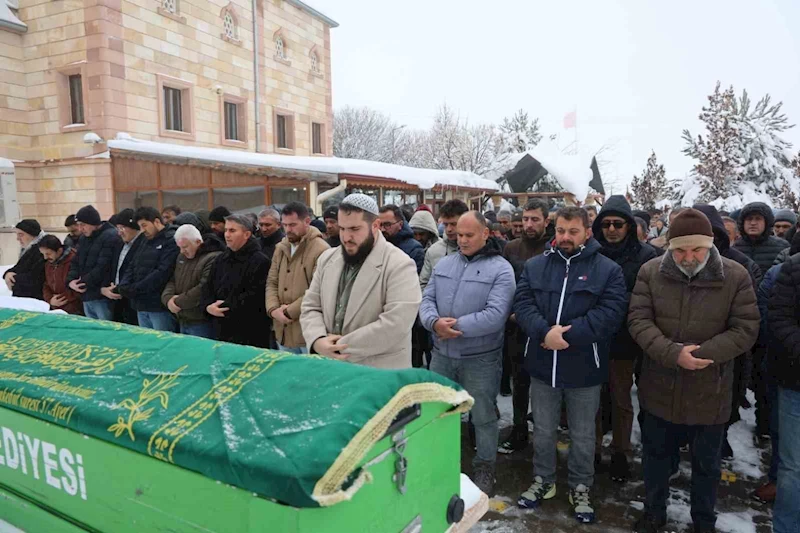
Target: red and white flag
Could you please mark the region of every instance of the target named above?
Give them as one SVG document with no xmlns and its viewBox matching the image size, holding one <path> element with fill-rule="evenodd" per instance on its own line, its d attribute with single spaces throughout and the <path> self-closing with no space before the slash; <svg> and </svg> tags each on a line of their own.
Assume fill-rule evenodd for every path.
<svg viewBox="0 0 800 533">
<path fill-rule="evenodd" d="M 576 111 L 567 113 L 564 117 L 564 129 L 576 128 L 577 122 L 577 116 Z"/>
</svg>

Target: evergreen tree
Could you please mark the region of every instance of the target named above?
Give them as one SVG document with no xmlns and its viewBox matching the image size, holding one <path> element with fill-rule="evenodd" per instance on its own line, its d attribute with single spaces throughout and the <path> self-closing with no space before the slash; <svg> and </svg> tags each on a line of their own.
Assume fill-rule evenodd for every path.
<svg viewBox="0 0 800 533">
<path fill-rule="evenodd" d="M 661 200 L 668 199 L 670 194 L 664 166 L 658 163 L 656 153 L 652 151 L 645 168 L 641 176 L 634 176 L 630 186 L 635 205 L 644 210 L 653 212 L 656 208 L 656 203 Z"/>
<path fill-rule="evenodd" d="M 530 121 L 528 113 L 520 109 L 510 118 L 507 117 L 503 119 L 503 123 L 499 126 L 499 151 L 505 153 L 521 153 L 529 151 L 541 141 L 542 137 L 540 132 L 539 119 L 537 118 Z"/>
</svg>

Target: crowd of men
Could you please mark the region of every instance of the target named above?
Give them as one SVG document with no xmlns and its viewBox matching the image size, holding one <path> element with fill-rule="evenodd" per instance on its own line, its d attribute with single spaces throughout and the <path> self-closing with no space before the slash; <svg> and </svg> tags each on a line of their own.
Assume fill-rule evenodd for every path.
<svg viewBox="0 0 800 533">
<path fill-rule="evenodd" d="M 533 484 L 518 497 L 520 508 L 536 508 L 557 495 L 556 464 L 559 426 L 569 427 L 568 497 L 578 521 L 589 524 L 596 519 L 591 494 L 596 468 L 603 461 L 602 436 L 611 432 L 610 479 L 624 484 L 631 476 L 634 386 L 639 392 L 645 510 L 633 527 L 637 533 L 656 533 L 665 527 L 670 478 L 678 472 L 681 448 L 688 446 L 692 469 L 691 514 L 696 533 L 715 531 L 715 506 L 722 459 L 733 456 L 726 430 L 736 421 L 748 387 L 756 393 L 757 439 L 772 443 L 772 459 L 768 478 L 752 497 L 774 504 L 774 532 L 797 532 L 800 524 L 800 394 L 800 237 L 795 213 L 755 202 L 734 213 L 720 213 L 711 205 L 675 208 L 667 215 L 634 211 L 623 196 L 612 196 L 601 206 L 555 208 L 536 198 L 514 212 L 472 211 L 460 200 L 446 201 L 435 215 L 429 206 L 379 206 L 369 195 L 351 194 L 316 220 L 308 207 L 297 201 L 255 214 L 234 214 L 221 205 L 210 211 L 184 212 L 178 207 L 125 209 L 104 222 L 95 207 L 85 206 L 66 220 L 66 240 L 45 233 L 36 220 L 24 219 L 16 227 L 21 250 L 19 262 L 3 276 L 14 296 L 42 299 L 52 308 L 92 318 L 301 354 L 313 353 L 341 361 L 386 369 L 425 367 L 462 385 L 476 401 L 470 415 L 476 450 L 471 474 L 485 493 L 493 493 L 497 453 L 520 453 L 529 448 L 529 419 L 533 424 Z M 497 395 L 512 395 L 513 427 L 504 439 L 499 438 Z"/>
</svg>

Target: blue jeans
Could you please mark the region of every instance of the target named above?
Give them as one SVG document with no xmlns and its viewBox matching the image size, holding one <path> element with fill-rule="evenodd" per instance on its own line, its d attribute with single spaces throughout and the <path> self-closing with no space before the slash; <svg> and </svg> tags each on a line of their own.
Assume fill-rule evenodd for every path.
<svg viewBox="0 0 800 533">
<path fill-rule="evenodd" d="M 499 431 L 496 401 L 499 389 L 502 359 L 502 348 L 484 355 L 458 359 L 445 356 L 434 347 L 430 370 L 439 374 L 461 385 L 474 399 L 475 403 L 471 413 L 475 431 L 477 452 L 472 466 L 488 466 L 494 468 L 496 458 L 499 435 Z"/>
<path fill-rule="evenodd" d="M 186 335 L 195 336 L 208 339 L 216 339 L 216 333 L 214 325 L 211 321 L 189 324 L 179 324 L 179 333 Z"/>
<path fill-rule="evenodd" d="M 145 328 L 161 331 L 176 332 L 177 330 L 177 322 L 173 314 L 167 311 L 159 312 L 143 312 L 141 311 L 137 313 L 139 326 Z"/>
<path fill-rule="evenodd" d="M 568 460 L 568 485 L 572 490 L 581 484 L 587 487 L 592 487 L 594 478 L 594 457 L 596 433 L 596 418 L 599 407 L 601 389 L 600 385 L 582 388 L 554 388 L 540 380 L 531 378 L 531 408 L 534 424 L 533 440 L 534 452 L 533 460 L 534 476 L 541 476 L 546 483 L 556 483 L 556 478 L 558 425 L 561 417 L 562 400 L 566 402 L 570 441 Z"/>
<path fill-rule="evenodd" d="M 717 491 L 721 475 L 721 448 L 725 433 L 725 424 L 692 426 L 675 424 L 643 411 L 641 432 L 643 448 L 643 470 L 645 486 L 645 513 L 666 521 L 667 499 L 669 492 L 669 481 L 682 443 L 689 440 L 692 466 L 691 491 L 691 516 L 695 527 L 714 528 L 716 521 L 715 507 Z"/>
<path fill-rule="evenodd" d="M 113 321 L 115 302 L 104 298 L 96 300 L 87 301 L 83 301 L 84 315 L 89 318 L 109 321 Z"/>
<path fill-rule="evenodd" d="M 308 350 L 307 347 L 303 346 L 295 348 L 291 348 L 283 346 L 278 343 L 278 350 L 281 351 L 290 353 L 295 354 L 308 354 Z"/>
<path fill-rule="evenodd" d="M 798 443 L 800 439 L 800 392 L 794 390 L 781 387 L 779 391 L 778 409 L 780 418 L 779 422 L 781 435 L 779 452 L 780 456 L 779 463 L 777 493 L 773 514 L 773 523 L 774 533 L 797 533 L 800 529 L 800 472 L 800 447 Z"/>
</svg>

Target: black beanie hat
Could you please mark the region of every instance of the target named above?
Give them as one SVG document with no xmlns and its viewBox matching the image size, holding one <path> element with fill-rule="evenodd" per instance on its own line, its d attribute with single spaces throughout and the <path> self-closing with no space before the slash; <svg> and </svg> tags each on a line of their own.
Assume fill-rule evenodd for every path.
<svg viewBox="0 0 800 533">
<path fill-rule="evenodd" d="M 138 225 L 135 221 L 135 214 L 134 209 L 128 208 L 121 211 L 121 212 L 114 216 L 114 225 L 119 225 L 136 230 L 140 229 Z"/>
<path fill-rule="evenodd" d="M 41 227 L 39 223 L 34 219 L 23 219 L 14 227 L 36 238 L 41 232 Z"/>
<path fill-rule="evenodd" d="M 325 209 L 323 213 L 323 220 L 326 219 L 337 219 L 338 217 L 338 209 L 339 209 L 337 205 L 332 205 Z"/>
<path fill-rule="evenodd" d="M 76 219 L 74 213 L 73 215 L 69 215 L 65 220 L 64 226 L 67 227 L 71 226 L 76 224 Z"/>
<path fill-rule="evenodd" d="M 75 216 L 76 222 L 81 222 L 88 225 L 97 226 L 101 225 L 102 221 L 98 211 L 91 205 L 88 205 L 83 207 L 79 210 Z"/>
<path fill-rule="evenodd" d="M 208 218 L 210 222 L 225 222 L 225 217 L 230 216 L 231 212 L 227 208 L 223 206 L 218 206 L 210 211 Z"/>
</svg>

